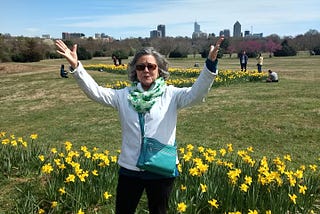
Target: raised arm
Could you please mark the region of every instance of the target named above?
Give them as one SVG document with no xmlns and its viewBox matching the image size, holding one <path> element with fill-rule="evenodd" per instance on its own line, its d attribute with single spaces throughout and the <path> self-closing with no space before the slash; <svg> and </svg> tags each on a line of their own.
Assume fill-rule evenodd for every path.
<svg viewBox="0 0 320 214">
<path fill-rule="evenodd" d="M 189 88 L 184 88 L 176 89 L 177 92 L 178 108 L 183 108 L 189 106 L 191 106 L 197 103 L 201 102 L 211 88 L 211 87 L 216 76 L 218 75 L 217 64 L 218 63 L 217 56 L 220 45 L 224 39 L 223 37 L 220 37 L 218 41 L 216 42 L 215 46 L 211 45 L 210 48 L 208 57 L 205 62 L 205 65 L 199 76 L 194 84 Z"/>
<path fill-rule="evenodd" d="M 220 37 L 216 43 L 216 45 L 215 46 L 211 45 L 210 47 L 209 56 L 208 54 L 208 59 L 213 60 L 211 61 L 215 61 L 217 57 L 217 56 L 220 46 L 224 39 L 224 37 Z"/>
<path fill-rule="evenodd" d="M 66 58 L 69 63 L 70 64 L 72 68 L 76 68 L 78 65 L 77 47 L 77 44 L 74 45 L 71 51 L 62 40 L 56 40 L 55 44 L 57 48 L 57 53 L 58 53 Z"/>
</svg>

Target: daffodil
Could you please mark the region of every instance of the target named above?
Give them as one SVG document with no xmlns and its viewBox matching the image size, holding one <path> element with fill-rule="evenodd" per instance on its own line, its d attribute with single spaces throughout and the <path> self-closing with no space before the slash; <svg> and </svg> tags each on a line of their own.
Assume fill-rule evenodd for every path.
<svg viewBox="0 0 320 214">
<path fill-rule="evenodd" d="M 179 150 L 180 154 L 184 154 L 185 152 L 185 148 L 181 147 L 183 148 L 179 148 Z"/>
<path fill-rule="evenodd" d="M 284 159 L 288 161 L 292 161 L 291 156 L 290 155 L 286 155 L 285 154 Z"/>
<path fill-rule="evenodd" d="M 188 151 L 193 151 L 194 147 L 192 144 L 188 144 L 187 147 L 186 147 Z"/>
<path fill-rule="evenodd" d="M 201 146 L 199 146 L 198 149 L 199 152 L 202 153 L 205 151 L 205 148 Z"/>
<path fill-rule="evenodd" d="M 18 144 L 16 140 L 13 140 L 10 142 L 12 146 L 16 147 Z"/>
<path fill-rule="evenodd" d="M 38 134 L 31 134 L 30 137 L 33 141 L 34 140 L 38 138 Z"/>
<path fill-rule="evenodd" d="M 227 153 L 226 149 L 222 148 L 221 150 L 220 148 L 220 154 L 223 156 L 225 156 L 226 152 Z"/>
<path fill-rule="evenodd" d="M 57 167 L 62 170 L 66 169 L 66 168 L 65 164 L 61 164 Z"/>
<path fill-rule="evenodd" d="M 66 192 L 65 187 L 63 187 L 59 188 L 58 192 L 59 191 L 61 195 L 66 194 Z"/>
<path fill-rule="evenodd" d="M 304 195 L 306 193 L 307 187 L 308 186 L 302 185 L 298 185 L 299 189 L 299 193 L 300 193 Z"/>
<path fill-rule="evenodd" d="M 233 145 L 231 144 L 227 144 L 227 149 L 229 153 L 232 152 L 233 152 Z"/>
<path fill-rule="evenodd" d="M 86 214 L 82 211 L 81 207 L 77 213 L 78 214 Z"/>
<path fill-rule="evenodd" d="M 67 178 L 65 180 L 66 183 L 73 182 L 75 182 L 75 177 L 76 179 L 75 175 L 71 174 L 69 174 Z"/>
<path fill-rule="evenodd" d="M 183 160 L 187 162 L 191 160 L 192 156 L 192 152 L 188 151 L 190 152 L 187 152 L 187 153 L 183 155 Z"/>
<path fill-rule="evenodd" d="M 50 174 L 53 170 L 53 168 L 51 164 L 52 163 L 47 163 L 49 164 L 44 164 L 46 165 L 42 166 L 41 171 L 46 174 Z"/>
<path fill-rule="evenodd" d="M 252 177 L 251 176 L 247 176 L 246 174 L 245 179 L 245 184 L 251 185 L 252 181 Z"/>
<path fill-rule="evenodd" d="M 52 201 L 51 204 L 51 208 L 53 208 L 57 207 L 58 203 L 57 201 Z"/>
<path fill-rule="evenodd" d="M 186 211 L 187 207 L 187 205 L 183 202 L 179 203 L 178 203 L 177 207 L 177 211 L 180 213 L 182 213 Z"/>
<path fill-rule="evenodd" d="M 240 187 L 241 191 L 246 192 L 248 191 L 249 187 L 247 184 L 243 183 L 243 185 L 242 183 Z"/>
<path fill-rule="evenodd" d="M 66 151 L 70 151 L 72 147 L 72 143 L 68 141 L 65 142 L 65 147 Z"/>
<path fill-rule="evenodd" d="M 177 168 L 180 174 L 181 172 L 182 174 L 182 166 L 180 162 L 177 167 Z"/>
<path fill-rule="evenodd" d="M 111 161 L 111 162 L 116 163 L 117 161 L 117 156 L 112 156 L 110 157 Z"/>
<path fill-rule="evenodd" d="M 22 141 L 24 142 L 21 142 L 21 145 L 26 148 L 27 148 L 28 144 L 26 141 Z"/>
<path fill-rule="evenodd" d="M 296 170 L 295 175 L 297 178 L 302 179 L 303 177 L 303 170 Z"/>
<path fill-rule="evenodd" d="M 309 168 L 313 171 L 315 172 L 317 169 L 317 165 L 309 165 Z"/>
<path fill-rule="evenodd" d="M 45 158 L 44 155 L 39 155 L 38 158 L 39 158 L 41 162 L 43 162 Z"/>
<path fill-rule="evenodd" d="M 189 169 L 189 174 L 192 176 L 200 176 L 201 175 L 199 171 L 196 167 Z"/>
<path fill-rule="evenodd" d="M 98 171 L 97 170 L 93 170 L 92 173 L 94 176 L 98 176 Z"/>
<path fill-rule="evenodd" d="M 107 192 L 104 192 L 104 198 L 107 200 L 111 197 L 113 196 Z"/>
<path fill-rule="evenodd" d="M 292 194 L 288 194 L 289 197 L 291 201 L 295 204 L 296 204 L 296 202 L 297 196 L 294 194 L 290 195 Z"/>
<path fill-rule="evenodd" d="M 218 202 L 216 199 L 212 199 L 207 202 L 213 207 L 218 208 L 219 206 Z"/>
<path fill-rule="evenodd" d="M 2 142 L 3 145 L 7 145 L 10 141 L 9 139 L 3 139 Z"/>
<path fill-rule="evenodd" d="M 207 190 L 207 185 L 203 184 L 200 184 L 202 194 L 203 192 L 204 194 Z"/>
<path fill-rule="evenodd" d="M 183 192 L 184 191 L 188 188 L 186 186 L 181 184 L 180 188 Z"/>
<path fill-rule="evenodd" d="M 248 153 L 249 152 L 253 152 L 253 146 L 252 148 L 251 146 L 247 148 Z"/>
<path fill-rule="evenodd" d="M 41 209 L 39 209 L 38 212 L 38 214 L 45 214 L 45 210 Z"/>
<path fill-rule="evenodd" d="M 57 154 L 57 149 L 55 148 L 51 148 L 51 153 L 55 154 L 56 152 Z"/>
</svg>

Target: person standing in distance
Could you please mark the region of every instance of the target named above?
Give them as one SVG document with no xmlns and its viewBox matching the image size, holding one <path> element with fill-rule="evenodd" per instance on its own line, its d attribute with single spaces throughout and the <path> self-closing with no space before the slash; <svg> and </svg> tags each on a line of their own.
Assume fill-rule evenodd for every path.
<svg viewBox="0 0 320 214">
<path fill-rule="evenodd" d="M 242 53 L 240 55 L 239 60 L 240 58 L 240 63 L 241 71 L 246 71 L 247 69 L 248 55 L 247 57 L 246 51 L 242 51 Z"/>
<path fill-rule="evenodd" d="M 256 59 L 257 59 L 257 69 L 260 74 L 262 72 L 263 58 L 261 52 Z"/>
</svg>

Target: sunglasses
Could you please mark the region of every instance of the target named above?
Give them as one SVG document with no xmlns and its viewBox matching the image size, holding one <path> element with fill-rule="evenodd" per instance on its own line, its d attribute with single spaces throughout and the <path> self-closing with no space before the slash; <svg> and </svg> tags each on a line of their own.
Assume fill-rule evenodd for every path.
<svg viewBox="0 0 320 214">
<path fill-rule="evenodd" d="M 149 71 L 152 71 L 156 69 L 157 67 L 157 65 L 152 63 L 147 63 L 149 64 L 137 64 L 136 66 L 136 70 L 140 71 L 144 71 L 146 67 L 147 67 Z"/>
</svg>

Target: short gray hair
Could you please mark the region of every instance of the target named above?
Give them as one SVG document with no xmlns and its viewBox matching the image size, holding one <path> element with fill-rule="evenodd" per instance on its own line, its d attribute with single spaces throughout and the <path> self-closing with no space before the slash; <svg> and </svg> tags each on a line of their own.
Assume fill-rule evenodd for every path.
<svg viewBox="0 0 320 214">
<path fill-rule="evenodd" d="M 129 80 L 133 82 L 134 82 L 138 81 L 136 69 L 136 64 L 139 58 L 145 55 L 151 55 L 155 57 L 158 66 L 159 72 L 159 76 L 163 77 L 166 81 L 168 79 L 170 75 L 168 71 L 168 66 L 169 68 L 168 62 L 165 57 L 158 52 L 152 47 L 146 47 L 137 52 L 132 60 L 128 65 L 128 72 Z"/>
</svg>

